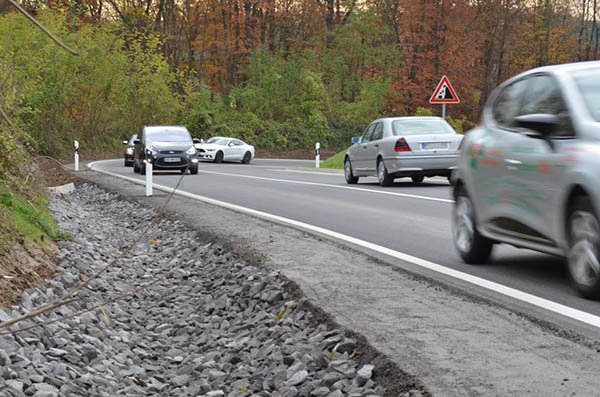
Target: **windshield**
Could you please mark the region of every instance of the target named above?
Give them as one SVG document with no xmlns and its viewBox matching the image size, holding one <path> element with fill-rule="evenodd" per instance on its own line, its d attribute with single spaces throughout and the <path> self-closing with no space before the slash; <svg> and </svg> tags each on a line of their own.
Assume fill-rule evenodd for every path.
<svg viewBox="0 0 600 397">
<path fill-rule="evenodd" d="M 402 119 L 398 120 L 394 120 L 392 123 L 393 134 L 396 136 L 413 135 L 445 134 L 455 134 L 455 132 L 449 124 L 442 120 L 438 119 Z"/>
<path fill-rule="evenodd" d="M 129 146 L 133 146 L 135 144 L 133 143 L 137 138 L 137 134 L 133 134 L 128 143 Z"/>
<path fill-rule="evenodd" d="M 228 141 L 228 139 L 224 138 L 212 138 L 205 142 L 209 144 L 222 145 L 226 145 Z"/>
<path fill-rule="evenodd" d="M 189 142 L 191 145 L 192 139 L 189 133 L 185 130 L 160 130 L 156 131 L 146 131 L 146 139 L 155 142 Z"/>
<path fill-rule="evenodd" d="M 572 75 L 575 81 L 577 87 L 591 115 L 596 121 L 600 121 L 600 69 L 598 68 L 574 72 Z"/>
</svg>

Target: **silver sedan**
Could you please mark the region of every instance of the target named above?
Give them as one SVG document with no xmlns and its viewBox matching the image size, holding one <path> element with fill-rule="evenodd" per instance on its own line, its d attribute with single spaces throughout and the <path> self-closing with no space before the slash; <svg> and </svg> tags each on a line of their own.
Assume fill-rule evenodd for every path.
<svg viewBox="0 0 600 397">
<path fill-rule="evenodd" d="M 451 172 L 455 165 L 459 154 L 459 146 L 462 139 L 445 120 L 437 117 L 399 117 L 374 120 L 366 129 L 361 137 L 352 138 L 353 145 L 347 150 L 344 161 L 345 180 L 349 184 L 355 184 L 362 176 L 377 176 L 381 186 L 388 186 L 392 184 L 395 178 L 406 177 L 411 177 L 414 183 L 421 183 L 425 177 L 440 176 L 449 177 Z"/>
</svg>

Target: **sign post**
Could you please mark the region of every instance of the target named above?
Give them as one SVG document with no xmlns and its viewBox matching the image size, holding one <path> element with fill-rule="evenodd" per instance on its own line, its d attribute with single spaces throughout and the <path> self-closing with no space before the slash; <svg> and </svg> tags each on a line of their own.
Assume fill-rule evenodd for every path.
<svg viewBox="0 0 600 397">
<path fill-rule="evenodd" d="M 150 149 L 146 149 L 145 156 L 145 170 L 146 176 L 145 180 L 146 188 L 146 197 L 152 196 L 152 184 L 153 168 L 151 160 L 152 156 Z M 151 148 L 152 146 L 151 142 L 146 141 L 146 148 Z"/>
<path fill-rule="evenodd" d="M 79 142 L 76 140 L 74 140 L 74 169 L 75 171 L 79 171 Z"/>
<path fill-rule="evenodd" d="M 446 117 L 446 104 L 450 103 L 455 104 L 460 103 L 460 100 L 446 75 L 444 75 L 441 79 L 429 100 L 430 104 L 442 104 L 442 116 L 444 120 Z"/>
</svg>

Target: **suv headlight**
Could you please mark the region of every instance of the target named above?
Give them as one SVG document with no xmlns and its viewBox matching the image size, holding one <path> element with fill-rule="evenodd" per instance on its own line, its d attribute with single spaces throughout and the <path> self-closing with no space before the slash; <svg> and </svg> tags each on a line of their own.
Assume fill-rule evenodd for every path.
<svg viewBox="0 0 600 397">
<path fill-rule="evenodd" d="M 196 150 L 194 146 L 190 147 L 186 152 L 186 154 L 190 155 L 194 155 L 196 152 Z"/>
<path fill-rule="evenodd" d="M 132 155 L 134 151 L 133 148 L 129 147 L 126 149 L 126 153 L 129 155 Z"/>
</svg>

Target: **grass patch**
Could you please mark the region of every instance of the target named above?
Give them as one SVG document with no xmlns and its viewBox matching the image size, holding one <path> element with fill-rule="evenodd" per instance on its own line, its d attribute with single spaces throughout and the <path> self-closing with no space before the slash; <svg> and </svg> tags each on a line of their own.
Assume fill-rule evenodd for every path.
<svg viewBox="0 0 600 397">
<path fill-rule="evenodd" d="M 320 164 L 320 168 L 339 169 L 343 169 L 344 167 L 343 161 L 345 156 L 346 150 L 343 150 L 328 159 L 324 161 Z"/>
<path fill-rule="evenodd" d="M 53 240 L 61 240 L 70 239 L 71 236 L 60 231 L 56 222 L 47 209 L 47 202 L 44 198 L 40 198 L 38 203 L 34 204 L 19 197 L 9 192 L 0 192 L 0 211 L 4 209 L 1 207 L 5 207 L 15 229 L 19 233 L 45 246 L 47 237 Z"/>
</svg>

